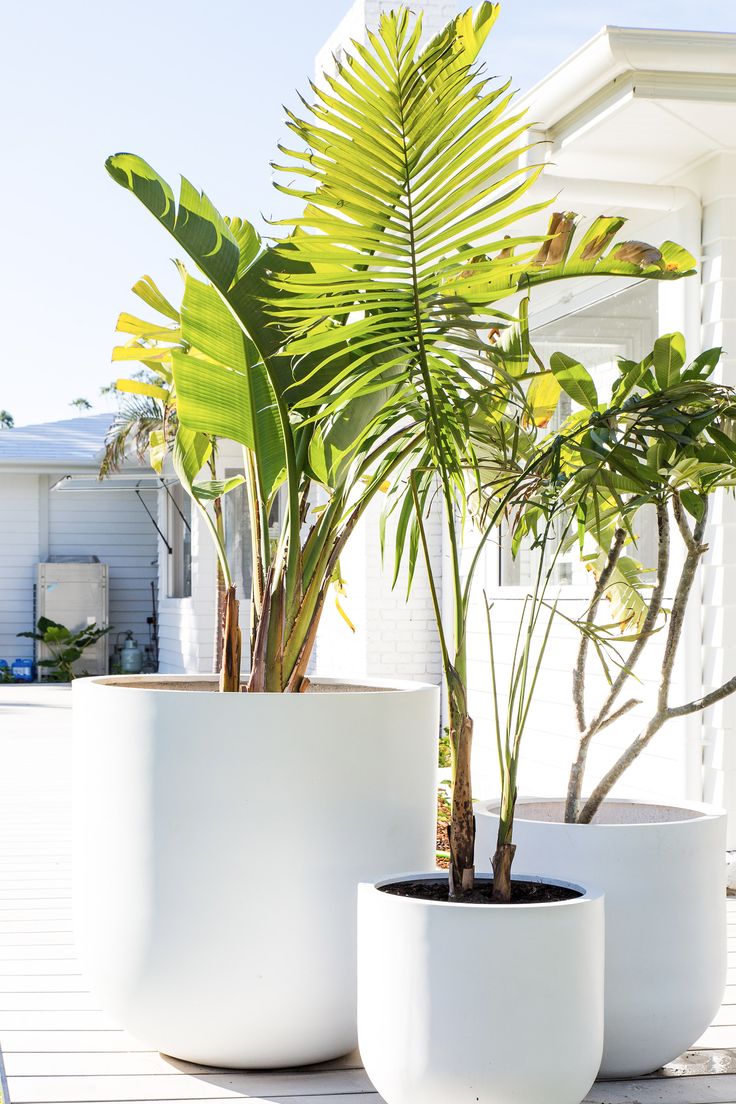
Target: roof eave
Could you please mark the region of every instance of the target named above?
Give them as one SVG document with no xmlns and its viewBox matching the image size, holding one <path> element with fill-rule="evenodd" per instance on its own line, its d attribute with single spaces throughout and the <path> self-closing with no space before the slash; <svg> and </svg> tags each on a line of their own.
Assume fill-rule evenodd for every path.
<svg viewBox="0 0 736 1104">
<path fill-rule="evenodd" d="M 665 74 L 687 73 L 712 77 L 716 75 L 736 76 L 736 34 L 730 33 L 639 29 L 607 26 L 522 97 L 521 106 L 527 110 L 531 126 L 548 131 L 566 117 L 573 114 L 624 74 L 641 71 Z"/>
</svg>

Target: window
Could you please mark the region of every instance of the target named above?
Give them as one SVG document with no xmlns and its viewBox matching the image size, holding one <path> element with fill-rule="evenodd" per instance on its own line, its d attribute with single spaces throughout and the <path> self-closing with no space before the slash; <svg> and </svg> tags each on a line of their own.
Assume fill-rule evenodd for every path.
<svg viewBox="0 0 736 1104">
<path fill-rule="evenodd" d="M 564 314 L 532 329 L 532 341 L 542 360 L 548 364 L 552 352 L 561 351 L 578 360 L 588 369 L 595 381 L 599 397 L 604 400 L 610 397 L 618 356 L 639 361 L 650 351 L 657 336 L 658 310 L 658 291 L 655 283 L 643 282 L 579 310 Z M 502 530 L 498 553 L 498 583 L 503 586 L 527 586 L 533 582 L 539 567 L 539 552 L 533 548 L 531 539 L 526 541 L 514 559 Z M 555 585 L 587 585 L 587 572 L 576 547 L 559 555 L 552 578 Z M 647 508 L 639 514 L 639 543 L 633 555 L 647 567 L 656 563 L 656 529 L 653 509 Z M 579 408 L 564 394 L 549 429 L 556 429 L 573 410 Z M 554 549 L 548 547 L 547 554 L 550 561 L 554 556 Z"/>
<path fill-rule="evenodd" d="M 192 512 L 191 499 L 180 484 L 177 483 L 167 488 L 167 525 L 168 541 L 171 551 L 168 558 L 167 594 L 169 598 L 187 598 L 191 596 L 192 590 L 191 523 Z"/>
</svg>

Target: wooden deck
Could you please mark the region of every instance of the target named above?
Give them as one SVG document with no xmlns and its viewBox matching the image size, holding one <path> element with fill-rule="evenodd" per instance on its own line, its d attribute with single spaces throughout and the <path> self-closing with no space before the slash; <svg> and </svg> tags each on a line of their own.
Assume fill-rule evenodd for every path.
<svg viewBox="0 0 736 1104">
<path fill-rule="evenodd" d="M 174 1061 L 146 1049 L 107 1020 L 87 991 L 75 959 L 70 908 L 70 692 L 64 687 L 0 687 L 0 1094 L 8 1104 L 46 1104 L 80 1102 L 212 1101 L 239 1098 L 271 1104 L 358 1104 L 381 1104 L 355 1056 L 322 1067 L 269 1073 L 220 1071 Z M 726 1004 L 694 1050 L 656 1076 L 634 1082 L 597 1083 L 587 1099 L 590 1104 L 736 1104 L 736 902 L 729 903 L 731 946 Z"/>
</svg>

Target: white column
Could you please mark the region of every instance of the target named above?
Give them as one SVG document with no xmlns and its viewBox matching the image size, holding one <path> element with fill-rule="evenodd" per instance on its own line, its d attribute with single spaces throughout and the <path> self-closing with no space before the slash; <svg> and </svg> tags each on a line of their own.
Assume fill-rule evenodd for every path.
<svg viewBox="0 0 736 1104">
<path fill-rule="evenodd" d="M 721 368 L 721 382 L 736 386 L 736 152 L 717 154 L 702 170 L 703 190 L 702 347 L 723 346 L 725 353 Z M 710 549 L 703 569 L 703 680 L 706 693 L 736 673 L 736 503 L 732 495 L 720 493 L 712 504 Z M 736 849 L 736 696 L 732 696 L 704 714 L 703 735 L 705 746 L 705 799 L 724 805 L 729 812 L 729 849 Z"/>
</svg>

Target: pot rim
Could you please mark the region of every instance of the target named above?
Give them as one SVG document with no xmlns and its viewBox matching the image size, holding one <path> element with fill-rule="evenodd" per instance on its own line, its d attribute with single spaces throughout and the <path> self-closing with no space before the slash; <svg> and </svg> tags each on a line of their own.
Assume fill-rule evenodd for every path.
<svg viewBox="0 0 736 1104">
<path fill-rule="evenodd" d="M 606 806 L 616 805 L 647 806 L 662 809 L 695 813 L 700 815 L 654 821 L 641 821 L 630 823 L 569 823 L 563 820 L 546 820 L 526 818 L 520 814 L 524 805 L 535 805 L 548 803 L 564 806 L 565 797 L 545 795 L 546 796 L 530 796 L 517 799 L 515 821 L 530 824 L 543 824 L 573 830 L 588 831 L 592 829 L 597 831 L 648 830 L 677 825 L 725 818 L 726 810 L 720 806 L 707 803 L 681 800 L 668 801 L 640 798 L 606 798 L 602 804 Z M 495 815 L 500 807 L 500 801 L 495 798 L 490 800 L 481 800 L 474 803 L 476 813 Z"/>
<path fill-rule="evenodd" d="M 565 908 L 584 905 L 604 899 L 604 891 L 594 887 L 586 887 L 564 879 L 538 874 L 514 873 L 511 881 L 528 881 L 563 887 L 577 891 L 580 896 L 564 901 L 538 902 L 488 905 L 484 903 L 455 901 L 433 901 L 390 894 L 380 894 L 386 901 L 397 902 L 396 907 L 408 907 L 413 906 L 443 909 L 486 910 L 489 914 L 536 910 Z M 385 886 L 406 881 L 435 881 L 444 880 L 444 873 L 441 869 L 433 872 L 410 872 L 396 875 L 373 882 L 361 882 L 358 887 L 359 894 L 370 893 L 378 893 Z M 476 881 L 492 881 L 492 874 L 476 874 Z"/>
<path fill-rule="evenodd" d="M 75 679 L 72 686 L 82 688 L 95 686 L 110 690 L 174 696 L 181 698 L 191 695 L 192 690 L 178 690 L 175 686 L 159 685 L 163 683 L 216 683 L 219 675 L 211 673 L 199 674 L 142 674 L 91 676 Z M 320 675 L 311 679 L 313 683 L 339 687 L 343 686 L 356 688 L 332 695 L 368 699 L 380 696 L 381 692 L 393 694 L 398 692 L 404 694 L 420 693 L 429 690 L 439 693 L 440 687 L 432 683 L 367 676 L 361 676 L 335 678 Z M 243 699 L 270 697 L 307 701 L 326 700 L 319 694 L 292 694 L 271 692 L 255 695 L 242 695 Z M 241 700 L 234 694 L 227 694 L 228 699 Z M 130 684 L 150 681 L 151 685 L 130 685 Z"/>
</svg>

